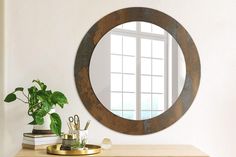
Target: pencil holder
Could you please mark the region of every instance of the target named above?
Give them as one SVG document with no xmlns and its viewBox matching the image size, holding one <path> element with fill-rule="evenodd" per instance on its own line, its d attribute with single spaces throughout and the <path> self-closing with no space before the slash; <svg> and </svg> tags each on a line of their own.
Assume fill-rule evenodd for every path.
<svg viewBox="0 0 236 157">
<path fill-rule="evenodd" d="M 76 134 L 76 144 L 73 146 L 71 147 L 74 149 L 85 149 L 85 145 L 87 144 L 88 138 L 88 130 L 75 130 L 74 129 L 73 134 Z"/>
</svg>

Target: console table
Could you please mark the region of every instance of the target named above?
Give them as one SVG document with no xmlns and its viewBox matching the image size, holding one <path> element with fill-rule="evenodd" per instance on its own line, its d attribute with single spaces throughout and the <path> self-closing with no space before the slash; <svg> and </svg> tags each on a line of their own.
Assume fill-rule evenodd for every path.
<svg viewBox="0 0 236 157">
<path fill-rule="evenodd" d="M 92 156 L 103 157 L 210 157 L 195 147 L 190 145 L 113 145 L 111 149 L 105 150 L 101 150 L 103 151 L 99 154 L 94 155 Z M 37 150 L 23 149 L 15 156 L 18 157 L 61 157 L 63 156 L 51 155 L 47 154 L 45 150 Z"/>
</svg>

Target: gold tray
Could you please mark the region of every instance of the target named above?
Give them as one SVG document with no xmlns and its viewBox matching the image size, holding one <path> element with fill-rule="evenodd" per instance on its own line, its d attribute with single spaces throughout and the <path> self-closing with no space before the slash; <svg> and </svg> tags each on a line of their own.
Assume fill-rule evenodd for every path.
<svg viewBox="0 0 236 157">
<path fill-rule="evenodd" d="M 60 150 L 61 144 L 57 144 L 57 145 L 48 146 L 47 148 L 47 152 L 48 154 L 61 155 L 75 156 L 78 155 L 89 155 L 96 154 L 101 152 L 101 147 L 97 145 L 93 145 L 89 144 L 85 145 L 87 146 L 85 147 L 89 149 L 81 150 Z"/>
</svg>

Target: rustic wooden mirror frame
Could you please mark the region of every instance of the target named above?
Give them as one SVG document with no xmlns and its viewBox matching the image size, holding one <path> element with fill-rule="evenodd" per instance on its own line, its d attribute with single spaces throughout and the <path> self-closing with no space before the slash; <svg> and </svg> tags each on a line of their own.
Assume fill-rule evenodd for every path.
<svg viewBox="0 0 236 157">
<path fill-rule="evenodd" d="M 135 7 L 133 8 L 126 8 L 110 13 L 101 19 L 92 26 L 82 40 L 77 52 L 74 68 L 74 74 L 77 90 L 84 105 L 91 115 L 101 123 L 111 129 L 126 134 L 139 135 L 150 134 L 165 129 L 177 121 L 190 107 L 196 95 L 200 81 L 200 62 L 197 49 L 192 39 L 183 26 L 171 17 L 159 11 L 148 8 Z M 155 24 L 161 27 L 171 34 L 177 41 L 183 52 L 186 64 L 186 77 L 183 89 L 176 101 L 169 109 L 160 115 L 146 120 L 130 120 L 117 116 L 108 110 L 98 99 L 92 88 L 89 75 L 89 67 L 92 54 L 95 47 L 101 38 L 109 31 L 116 26 L 130 21 L 143 21 Z"/>
</svg>

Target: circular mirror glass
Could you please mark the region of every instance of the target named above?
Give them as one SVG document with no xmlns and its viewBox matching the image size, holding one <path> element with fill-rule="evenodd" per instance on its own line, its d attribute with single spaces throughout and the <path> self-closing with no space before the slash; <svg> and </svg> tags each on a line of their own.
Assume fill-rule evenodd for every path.
<svg viewBox="0 0 236 157">
<path fill-rule="evenodd" d="M 152 118 L 157 116 L 168 110 L 180 95 L 185 81 L 186 71 L 185 60 L 181 49 L 175 39 L 166 31 L 160 27 L 151 23 L 138 21 L 132 21 L 117 26 L 105 34 L 98 43 L 95 48 L 92 55 L 89 68 L 89 76 L 93 90 L 100 102 L 109 110 L 114 114 L 123 118 L 133 120 L 143 120 Z"/>
</svg>

